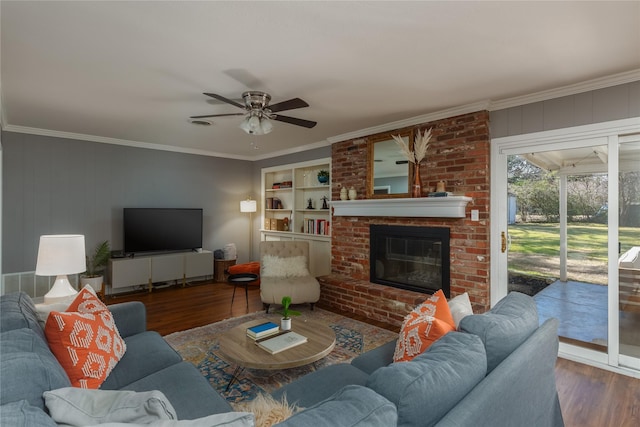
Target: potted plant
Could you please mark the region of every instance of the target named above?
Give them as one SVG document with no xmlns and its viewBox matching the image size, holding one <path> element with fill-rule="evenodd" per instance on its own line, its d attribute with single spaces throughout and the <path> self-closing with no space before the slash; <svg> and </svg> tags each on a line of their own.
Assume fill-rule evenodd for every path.
<svg viewBox="0 0 640 427">
<path fill-rule="evenodd" d="M 328 171 L 323 169 L 324 170 L 320 170 L 317 175 L 318 181 L 322 184 L 328 184 L 329 178 L 329 173 Z"/>
<path fill-rule="evenodd" d="M 291 297 L 287 296 L 283 296 L 282 301 L 281 300 L 282 308 L 278 313 L 282 314 L 281 325 L 282 330 L 291 330 L 291 316 L 298 316 L 302 314 L 298 311 L 292 310 L 289 308 L 291 304 Z"/>
<path fill-rule="evenodd" d="M 88 283 L 95 291 L 100 292 L 102 289 L 103 279 L 103 274 L 110 258 L 110 248 L 108 240 L 107 240 L 97 244 L 92 254 L 86 256 L 86 272 L 80 276 L 80 280 L 83 287 Z"/>
</svg>

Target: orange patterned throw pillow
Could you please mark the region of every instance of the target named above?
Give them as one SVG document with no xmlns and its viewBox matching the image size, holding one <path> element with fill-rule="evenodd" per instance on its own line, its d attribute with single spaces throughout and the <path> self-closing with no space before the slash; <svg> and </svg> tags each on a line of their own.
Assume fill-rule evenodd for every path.
<svg viewBox="0 0 640 427">
<path fill-rule="evenodd" d="M 439 290 L 428 299 L 413 310 L 405 317 L 396 346 L 394 356 L 394 362 L 409 361 L 426 350 L 430 345 L 448 332 L 456 330 L 454 321 L 451 314 L 446 298 L 442 290 Z"/>
<path fill-rule="evenodd" d="M 110 311 L 92 292 L 85 288 L 79 293 L 66 312 L 51 312 L 45 326 L 45 333 L 50 347 L 55 356 L 66 372 L 73 386 L 84 388 L 97 389 L 104 381 L 115 366 L 125 353 L 126 346 L 117 329 Z"/>
</svg>

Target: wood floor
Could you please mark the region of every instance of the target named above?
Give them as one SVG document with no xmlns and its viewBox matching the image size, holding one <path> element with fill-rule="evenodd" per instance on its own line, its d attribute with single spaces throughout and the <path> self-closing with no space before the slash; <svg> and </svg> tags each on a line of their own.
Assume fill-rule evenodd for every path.
<svg viewBox="0 0 640 427">
<path fill-rule="evenodd" d="M 558 359 L 556 370 L 557 386 L 566 427 L 640 427 L 640 380 L 563 359 Z M 255 312 L 262 309 L 258 287 L 249 287 L 248 300 L 247 304 L 243 287 L 237 288 L 233 307 L 231 302 L 234 287 L 226 283 L 213 283 L 207 282 L 184 287 L 174 287 L 155 290 L 151 293 L 142 292 L 108 299 L 108 304 L 134 300 L 143 302 L 147 308 L 148 329 L 157 331 L 163 335 L 204 325 L 229 318 Z M 377 326 L 393 329 L 378 322 Z"/>
</svg>

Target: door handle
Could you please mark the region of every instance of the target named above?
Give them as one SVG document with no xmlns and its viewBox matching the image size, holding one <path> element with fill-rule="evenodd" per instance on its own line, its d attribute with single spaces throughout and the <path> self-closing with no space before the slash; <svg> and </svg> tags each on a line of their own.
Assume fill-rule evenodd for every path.
<svg viewBox="0 0 640 427">
<path fill-rule="evenodd" d="M 507 246 L 507 239 L 506 234 L 503 230 L 501 233 L 501 252 L 504 253 L 506 252 Z"/>
</svg>

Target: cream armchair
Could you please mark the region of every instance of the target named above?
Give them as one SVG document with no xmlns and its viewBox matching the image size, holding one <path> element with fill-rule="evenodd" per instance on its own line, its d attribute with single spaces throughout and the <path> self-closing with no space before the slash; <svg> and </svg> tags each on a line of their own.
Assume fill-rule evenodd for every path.
<svg viewBox="0 0 640 427">
<path fill-rule="evenodd" d="M 310 303 L 313 310 L 314 303 L 318 301 L 320 296 L 320 284 L 309 272 L 309 243 L 305 241 L 262 241 L 260 245 L 260 287 L 261 299 L 268 314 L 270 304 L 279 305 L 284 295 L 292 298 L 292 304 Z"/>
</svg>

